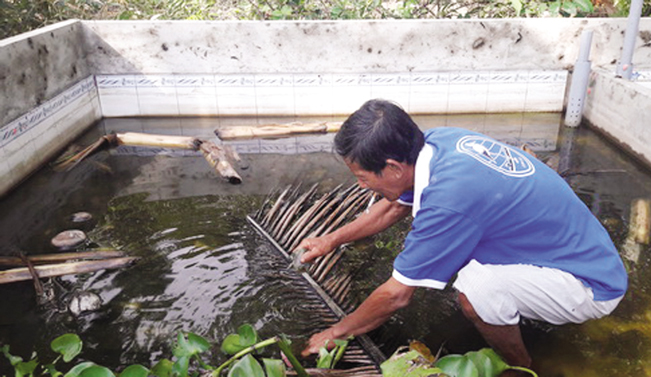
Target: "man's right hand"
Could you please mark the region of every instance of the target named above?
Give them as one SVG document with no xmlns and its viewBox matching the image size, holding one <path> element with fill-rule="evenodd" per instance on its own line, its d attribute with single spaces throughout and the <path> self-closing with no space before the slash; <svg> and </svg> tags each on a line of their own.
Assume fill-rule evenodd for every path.
<svg viewBox="0 0 651 377">
<path fill-rule="evenodd" d="M 309 238 L 305 239 L 297 246 L 297 250 L 302 248 L 307 250 L 303 255 L 300 261 L 302 263 L 308 263 L 319 257 L 327 254 L 335 249 L 338 245 L 332 241 L 330 235 L 325 235 L 325 236 L 313 238 Z"/>
</svg>

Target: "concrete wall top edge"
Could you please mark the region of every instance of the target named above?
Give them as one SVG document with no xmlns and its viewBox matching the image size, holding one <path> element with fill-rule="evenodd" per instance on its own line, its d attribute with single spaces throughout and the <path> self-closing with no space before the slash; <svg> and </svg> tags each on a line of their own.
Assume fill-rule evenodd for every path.
<svg viewBox="0 0 651 377">
<path fill-rule="evenodd" d="M 625 18 L 591 19 L 544 18 L 540 19 L 401 20 L 301 21 L 83 21 L 86 45 L 94 74 L 146 73 L 268 73 L 291 72 L 398 72 L 456 70 L 553 69 L 570 69 L 576 60 L 582 30 L 590 30 L 594 32 L 591 59 L 595 66 L 614 66 L 618 60 L 626 22 Z M 642 37 L 651 36 L 651 19 L 645 18 L 641 22 L 634 64 L 651 66 L 651 48 L 645 47 L 648 41 Z"/>
</svg>

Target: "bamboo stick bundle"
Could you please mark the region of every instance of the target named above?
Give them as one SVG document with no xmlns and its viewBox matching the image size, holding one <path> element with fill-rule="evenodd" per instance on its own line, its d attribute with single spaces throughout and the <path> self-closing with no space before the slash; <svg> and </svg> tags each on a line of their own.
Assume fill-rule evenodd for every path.
<svg viewBox="0 0 651 377">
<path fill-rule="evenodd" d="M 43 278 L 67 275 L 72 274 L 79 274 L 93 272 L 104 269 L 112 269 L 121 268 L 130 265 L 138 259 L 134 257 L 122 257 L 120 258 L 113 258 L 101 260 L 83 261 L 66 263 L 52 264 L 41 266 L 34 266 L 34 270 L 39 278 Z M 33 276 L 28 267 L 23 267 L 0 271 L 0 284 L 3 284 L 28 280 L 32 280 Z"/>
<path fill-rule="evenodd" d="M 238 127 L 220 127 L 215 130 L 215 134 L 222 140 L 239 140 L 259 138 L 273 139 L 304 134 L 319 134 L 323 133 L 336 132 L 340 129 L 342 122 L 329 122 L 311 123 L 293 122 L 285 124 L 267 124 L 258 126 Z"/>
</svg>

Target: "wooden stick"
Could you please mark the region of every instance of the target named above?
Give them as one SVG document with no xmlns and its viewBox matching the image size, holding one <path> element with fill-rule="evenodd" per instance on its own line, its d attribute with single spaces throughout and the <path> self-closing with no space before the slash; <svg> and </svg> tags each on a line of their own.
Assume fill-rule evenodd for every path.
<svg viewBox="0 0 651 377">
<path fill-rule="evenodd" d="M 213 143 L 209 141 L 205 141 L 200 144 L 200 149 L 206 159 L 216 170 L 221 176 L 227 179 L 230 183 L 237 184 L 241 183 L 242 179 L 232 166 L 228 161 L 224 152 L 224 150 Z"/>
<path fill-rule="evenodd" d="M 342 122 L 332 122 L 310 123 L 293 122 L 286 124 L 268 124 L 259 126 L 245 127 L 223 127 L 215 129 L 215 134 L 222 140 L 235 140 L 259 138 L 272 138 L 270 139 L 292 136 L 300 134 L 308 134 L 336 132 L 340 129 Z"/>
<path fill-rule="evenodd" d="M 124 267 L 134 262 L 138 258 L 130 257 L 124 257 L 122 258 L 116 258 L 94 261 L 86 261 L 47 265 L 43 266 L 35 266 L 34 268 L 40 278 L 68 275 L 71 274 L 79 274 L 93 272 L 104 269 L 114 269 Z M 4 284 L 9 283 L 28 280 L 33 280 L 28 268 L 24 267 L 2 271 L 0 271 L 0 284 Z"/>
<path fill-rule="evenodd" d="M 198 139 L 193 137 L 180 136 L 164 135 L 129 132 L 125 133 L 120 133 L 116 134 L 117 140 L 119 145 L 156 147 L 188 149 L 193 150 L 197 150 L 202 142 Z"/>
<path fill-rule="evenodd" d="M 31 263 L 35 265 L 74 260 L 92 260 L 112 258 L 123 257 L 124 255 L 123 251 L 111 250 L 101 250 L 99 251 L 73 252 L 67 253 L 56 253 L 40 255 L 26 256 Z M 25 264 L 20 257 L 0 256 L 0 266 L 25 266 Z"/>
</svg>

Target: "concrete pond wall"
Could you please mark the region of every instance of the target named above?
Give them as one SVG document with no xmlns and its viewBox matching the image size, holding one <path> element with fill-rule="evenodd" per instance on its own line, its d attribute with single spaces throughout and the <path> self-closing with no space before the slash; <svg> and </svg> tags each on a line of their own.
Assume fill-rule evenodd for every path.
<svg viewBox="0 0 651 377">
<path fill-rule="evenodd" d="M 644 118 L 651 113 L 651 18 L 641 20 L 634 55 L 635 81 L 615 77 L 615 68 L 620 56 L 627 19 L 592 19 L 393 20 L 371 21 L 67 21 L 0 41 L 0 196 L 12 188 L 56 154 L 96 120 L 109 117 L 184 116 L 227 117 L 236 116 L 343 117 L 372 97 L 394 100 L 412 114 L 561 112 L 564 108 L 573 65 L 577 58 L 582 31 L 593 31 L 590 59 L 593 67 L 584 113 L 585 119 L 647 162 L 651 161 L 651 136 Z M 206 133 L 213 132 L 208 121 Z M 191 132 L 180 128 L 179 135 Z"/>
</svg>

